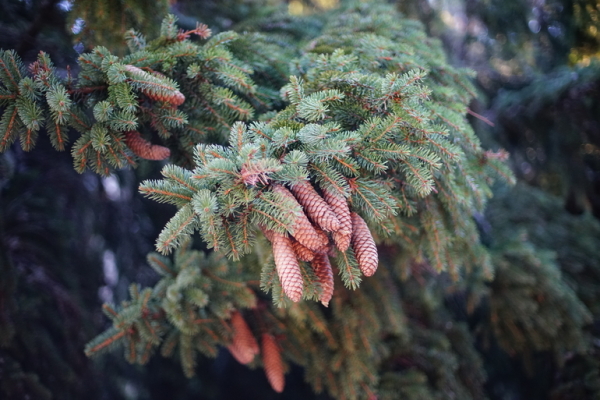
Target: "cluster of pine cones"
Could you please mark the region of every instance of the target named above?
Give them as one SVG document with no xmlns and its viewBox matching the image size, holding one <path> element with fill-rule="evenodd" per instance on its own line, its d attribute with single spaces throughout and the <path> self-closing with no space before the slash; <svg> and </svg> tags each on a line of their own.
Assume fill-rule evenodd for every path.
<svg viewBox="0 0 600 400">
<path fill-rule="evenodd" d="M 302 300 L 303 282 L 299 261 L 310 262 L 321 288 L 320 301 L 327 306 L 333 294 L 334 284 L 332 268 L 329 259 L 329 254 L 332 248 L 330 238 L 340 252 L 345 252 L 351 245 L 363 275 L 370 276 L 374 274 L 378 265 L 378 255 L 376 245 L 365 221 L 356 212 L 351 212 L 346 198 L 323 188 L 323 197 L 316 191 L 310 182 L 305 181 L 292 186 L 290 190 L 279 184 L 272 184 L 272 190 L 297 203 L 302 207 L 304 213 L 298 216 L 292 229 L 294 236 L 287 236 L 263 228 L 263 232 L 272 244 L 276 269 L 284 292 L 293 302 Z"/>
</svg>

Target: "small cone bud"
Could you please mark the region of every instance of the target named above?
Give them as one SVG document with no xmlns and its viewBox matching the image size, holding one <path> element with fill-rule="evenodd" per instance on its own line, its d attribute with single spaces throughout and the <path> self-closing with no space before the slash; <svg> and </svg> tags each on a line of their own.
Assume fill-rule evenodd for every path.
<svg viewBox="0 0 600 400">
<path fill-rule="evenodd" d="M 297 241 L 296 240 L 292 240 L 292 246 L 299 260 L 307 262 L 311 262 L 314 258 L 315 257 L 315 253 L 311 250 L 301 244 Z"/>
<path fill-rule="evenodd" d="M 324 189 L 323 192 L 325 201 L 326 201 L 336 215 L 340 223 L 340 226 L 338 231 L 332 234 L 335 243 L 337 247 L 341 252 L 345 252 L 348 248 L 350 244 L 352 233 L 352 221 L 347 200 L 342 196 Z"/>
<path fill-rule="evenodd" d="M 258 344 L 253 335 L 250 329 L 242 316 L 240 312 L 233 312 L 231 319 L 231 325 L 233 333 L 232 343 L 227 347 L 236 360 L 242 364 L 249 364 L 259 352 Z"/>
<path fill-rule="evenodd" d="M 323 305 L 327 307 L 332 297 L 334 289 L 334 281 L 332 268 L 326 253 L 317 253 L 311 263 L 313 269 L 321 287 L 321 293 L 319 299 Z"/>
<path fill-rule="evenodd" d="M 164 160 L 170 156 L 170 151 L 168 148 L 158 145 L 153 145 L 142 137 L 138 131 L 127 131 L 125 134 L 125 142 L 132 152 L 141 158 L 151 160 Z"/>
<path fill-rule="evenodd" d="M 267 333 L 262 334 L 262 360 L 266 376 L 273 390 L 279 393 L 283 391 L 285 384 L 284 367 L 281 356 L 279 347 L 274 337 Z"/>
<path fill-rule="evenodd" d="M 245 163 L 241 168 L 240 174 L 243 183 L 250 186 L 254 186 L 260 183 L 267 185 L 271 179 L 268 175 L 272 170 L 266 170 L 259 168 L 255 165 Z"/>
<path fill-rule="evenodd" d="M 372 276 L 375 272 L 378 266 L 378 255 L 376 246 L 374 240 L 366 223 L 357 213 L 352 212 L 351 215 L 353 228 L 352 237 L 352 244 L 360 269 L 365 276 Z"/>
<path fill-rule="evenodd" d="M 337 217 L 330 207 L 316 191 L 309 182 L 304 181 L 293 186 L 291 190 L 298 201 L 303 207 L 308 217 L 325 231 L 334 232 L 340 228 L 340 223 Z"/>
<path fill-rule="evenodd" d="M 272 240 L 273 253 L 277 272 L 284 292 L 292 301 L 297 302 L 302 300 L 303 282 L 298 260 L 292 246 L 291 239 L 276 232 L 272 232 L 273 242 Z"/>
<path fill-rule="evenodd" d="M 321 249 L 327 245 L 329 240 L 327 236 L 323 231 L 317 230 L 311 224 L 306 215 L 303 213 L 298 215 L 292 228 L 294 238 L 299 242 L 310 250 L 317 251 Z M 273 192 L 279 193 L 298 204 L 292 193 L 284 187 L 278 184 L 274 184 L 272 187 Z"/>
</svg>

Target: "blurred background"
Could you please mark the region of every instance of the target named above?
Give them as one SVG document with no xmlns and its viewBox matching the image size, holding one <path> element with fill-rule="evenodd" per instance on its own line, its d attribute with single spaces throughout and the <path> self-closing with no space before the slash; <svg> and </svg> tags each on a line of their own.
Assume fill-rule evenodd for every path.
<svg viewBox="0 0 600 400">
<path fill-rule="evenodd" d="M 490 244 L 527 234 L 533 264 L 541 263 L 559 271 L 560 283 L 550 287 L 556 292 L 567 286 L 593 315 L 592 322 L 571 326 L 577 333 L 568 333 L 537 348 L 527 347 L 528 338 L 494 336 L 482 310 L 469 308 L 467 293 L 478 292 L 466 282 L 454 290 L 439 289 L 437 307 L 444 308 L 449 321 L 463 321 L 474 339 L 471 348 L 482 356 L 486 377 L 480 391 L 465 398 L 514 399 L 575 399 L 600 398 L 600 151 L 600 2 L 593 0 L 407 0 L 392 2 L 406 17 L 421 21 L 429 34 L 443 40 L 451 64 L 473 70 L 479 96 L 470 104 L 469 118 L 486 148 L 508 150 L 510 164 L 519 181 L 515 188 L 498 187 L 485 215 L 477 216 L 483 240 Z M 303 381 L 301 369 L 293 369 L 286 377 L 286 391 L 280 396 L 272 391 L 262 372 L 238 364 L 225 350 L 215 359 L 198 360 L 197 378 L 185 379 L 176 360 L 154 357 L 146 367 L 128 365 L 119 353 L 91 360 L 83 355 L 84 344 L 109 325 L 100 304 L 125 300 L 129 283 L 153 284 L 158 278 L 146 265 L 145 258 L 173 209 L 142 198 L 136 191 L 140 181 L 158 176 L 159 166 L 146 161 L 136 170 L 125 170 L 104 178 L 89 172 L 76 174 L 69 153 L 56 153 L 45 138 L 29 153 L 15 146 L 0 156 L 0 399 L 289 399 L 328 398 L 326 394 L 315 395 Z M 26 63 L 34 61 L 41 49 L 49 54 L 63 75 L 76 74 L 77 56 L 99 44 L 124 55 L 123 32 L 132 27 L 153 37 L 167 11 L 178 15 L 182 28 L 193 28 L 198 20 L 209 25 L 213 32 L 239 29 L 272 12 L 286 12 L 303 20 L 287 32 L 304 38 L 319 26 L 310 19 L 338 6 L 338 0 L 209 0 L 147 1 L 139 0 L 0 0 L 0 49 L 15 49 Z M 501 293 L 518 278 L 520 287 L 544 288 L 553 270 L 530 272 L 524 268 L 511 274 L 511 257 L 503 256 L 505 275 L 500 274 L 485 288 L 490 293 Z M 463 398 L 440 390 L 431 398 L 436 382 L 430 369 L 421 384 L 433 391 L 416 391 L 407 399 Z M 585 350 L 564 352 L 556 351 L 578 347 Z"/>
</svg>

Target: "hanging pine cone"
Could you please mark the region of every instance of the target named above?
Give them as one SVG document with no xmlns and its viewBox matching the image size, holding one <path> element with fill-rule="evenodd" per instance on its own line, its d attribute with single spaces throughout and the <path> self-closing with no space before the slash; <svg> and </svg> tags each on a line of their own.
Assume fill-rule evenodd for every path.
<svg viewBox="0 0 600 400">
<path fill-rule="evenodd" d="M 302 261 L 309 262 L 313 260 L 315 256 L 315 253 L 311 250 L 304 246 L 294 239 L 292 239 L 292 246 L 296 254 L 298 259 Z"/>
<path fill-rule="evenodd" d="M 270 384 L 274 391 L 280 393 L 283 391 L 285 384 L 284 367 L 281 356 L 279 347 L 274 337 L 267 333 L 262 334 L 262 359 L 265 373 Z"/>
<path fill-rule="evenodd" d="M 325 247 L 329 241 L 327 236 L 323 231 L 315 229 L 303 212 L 302 214 L 298 215 L 292 228 L 294 238 L 299 242 L 310 250 L 317 251 Z M 273 184 L 272 189 L 274 192 L 279 193 L 297 204 L 298 203 L 292 193 L 284 187 L 278 184 Z"/>
<path fill-rule="evenodd" d="M 240 312 L 235 311 L 232 315 L 231 320 L 231 325 L 233 333 L 232 343 L 227 347 L 236 360 L 242 364 L 249 364 L 259 352 L 258 344 Z"/>
<path fill-rule="evenodd" d="M 323 189 L 324 199 L 336 215 L 340 223 L 339 230 L 331 235 L 337 247 L 341 252 L 345 252 L 348 248 L 350 244 L 352 233 L 352 221 L 348 204 L 347 199 L 340 195 L 328 190 Z"/>
<path fill-rule="evenodd" d="M 353 212 L 352 211 L 351 216 L 353 228 L 352 237 L 352 244 L 360 269 L 365 276 L 372 276 L 375 272 L 378 266 L 378 255 L 376 246 L 374 240 L 366 223 L 357 213 Z"/>
<path fill-rule="evenodd" d="M 158 145 L 153 145 L 148 141 L 141 137 L 140 133 L 137 131 L 125 131 L 125 142 L 132 152 L 141 158 L 151 160 L 164 160 L 170 156 L 170 151 L 168 148 Z"/>
<path fill-rule="evenodd" d="M 324 253 L 316 253 L 311 263 L 311 265 L 321 287 L 321 293 L 319 299 L 323 305 L 327 307 L 332 297 L 334 289 L 334 283 L 332 267 L 331 266 L 328 255 Z"/>
<path fill-rule="evenodd" d="M 291 186 L 291 191 L 299 202 L 303 207 L 305 212 L 309 218 L 324 230 L 330 232 L 336 232 L 340 227 L 340 222 L 330 207 L 316 191 L 310 183 L 306 181 Z"/>
<path fill-rule="evenodd" d="M 303 286 L 303 282 L 298 260 L 292 246 L 291 239 L 272 230 L 272 245 L 274 258 L 277 272 L 284 292 L 292 301 L 297 302 L 302 299 Z"/>
</svg>

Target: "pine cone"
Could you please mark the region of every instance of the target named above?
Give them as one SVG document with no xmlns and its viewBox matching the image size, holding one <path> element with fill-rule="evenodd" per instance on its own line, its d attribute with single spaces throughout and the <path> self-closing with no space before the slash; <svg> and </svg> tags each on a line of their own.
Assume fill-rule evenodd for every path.
<svg viewBox="0 0 600 400">
<path fill-rule="evenodd" d="M 314 258 L 315 257 L 315 253 L 311 250 L 301 244 L 297 241 L 293 239 L 292 240 L 292 246 L 299 260 L 307 262 L 311 262 Z"/>
<path fill-rule="evenodd" d="M 329 302 L 332 298 L 334 287 L 333 271 L 327 254 L 323 253 L 316 253 L 311 265 L 317 277 L 322 290 L 319 299 L 323 305 L 327 307 Z"/>
<path fill-rule="evenodd" d="M 324 199 L 336 215 L 340 223 L 340 226 L 338 231 L 332 234 L 335 243 L 337 247 L 341 252 L 345 252 L 348 248 L 350 244 L 352 233 L 352 221 L 347 200 L 342 196 L 330 191 L 323 189 Z"/>
<path fill-rule="evenodd" d="M 325 231 L 334 232 L 340 228 L 340 222 L 330 207 L 316 191 L 309 182 L 304 181 L 291 187 L 291 191 L 295 196 L 298 201 L 303 207 L 308 217 Z"/>
<path fill-rule="evenodd" d="M 275 338 L 271 335 L 265 332 L 262 336 L 262 359 L 265 373 L 270 384 L 274 391 L 281 393 L 285 387 L 284 366 L 281 357 L 280 350 Z"/>
<path fill-rule="evenodd" d="M 228 347 L 229 350 L 234 357 L 240 364 L 249 364 L 259 352 L 258 344 L 255 339 L 250 329 L 241 314 L 237 311 L 232 314 L 231 321 L 231 325 L 233 332 L 233 338 L 232 342 Z"/>
<path fill-rule="evenodd" d="M 296 302 L 301 301 L 303 289 L 303 282 L 298 260 L 292 246 L 291 239 L 276 232 L 272 232 L 272 241 L 273 253 L 277 272 L 284 292 L 292 301 Z"/>
<path fill-rule="evenodd" d="M 317 251 L 321 249 L 327 245 L 329 241 L 327 236 L 323 231 L 315 229 L 303 212 L 296 219 L 292 228 L 294 238 L 299 242 L 310 250 Z M 292 193 L 284 187 L 278 184 L 274 184 L 272 187 L 273 192 L 279 193 L 298 204 Z"/>
<path fill-rule="evenodd" d="M 164 160 L 170 156 L 170 151 L 168 148 L 158 145 L 153 145 L 148 141 L 141 137 L 140 133 L 137 131 L 128 131 L 124 133 L 125 135 L 125 143 L 130 148 L 133 153 L 142 158 L 150 160 Z"/>
<path fill-rule="evenodd" d="M 139 68 L 132 65 L 126 65 L 125 70 L 131 73 L 135 79 L 141 79 L 147 82 L 145 83 L 155 90 L 151 90 L 148 88 L 141 88 L 140 91 L 152 99 L 158 101 L 166 102 L 176 106 L 181 105 L 185 100 L 185 96 L 180 91 L 173 87 L 172 87 L 165 83 L 156 82 L 156 79 L 147 79 L 152 77 L 164 80 L 165 76 L 157 72 L 151 74 Z"/>
<path fill-rule="evenodd" d="M 153 93 L 148 91 L 143 91 L 147 96 L 155 100 L 164 102 L 172 104 L 173 106 L 177 106 L 181 105 L 185 101 L 185 97 L 182 93 L 178 91 L 174 91 L 170 93 L 164 94 Z"/>
<path fill-rule="evenodd" d="M 372 276 L 375 272 L 378 266 L 378 255 L 376 246 L 374 240 L 366 223 L 357 213 L 353 212 L 352 211 L 351 216 L 353 228 L 352 237 L 352 244 L 360 269 L 365 276 Z"/>
</svg>

